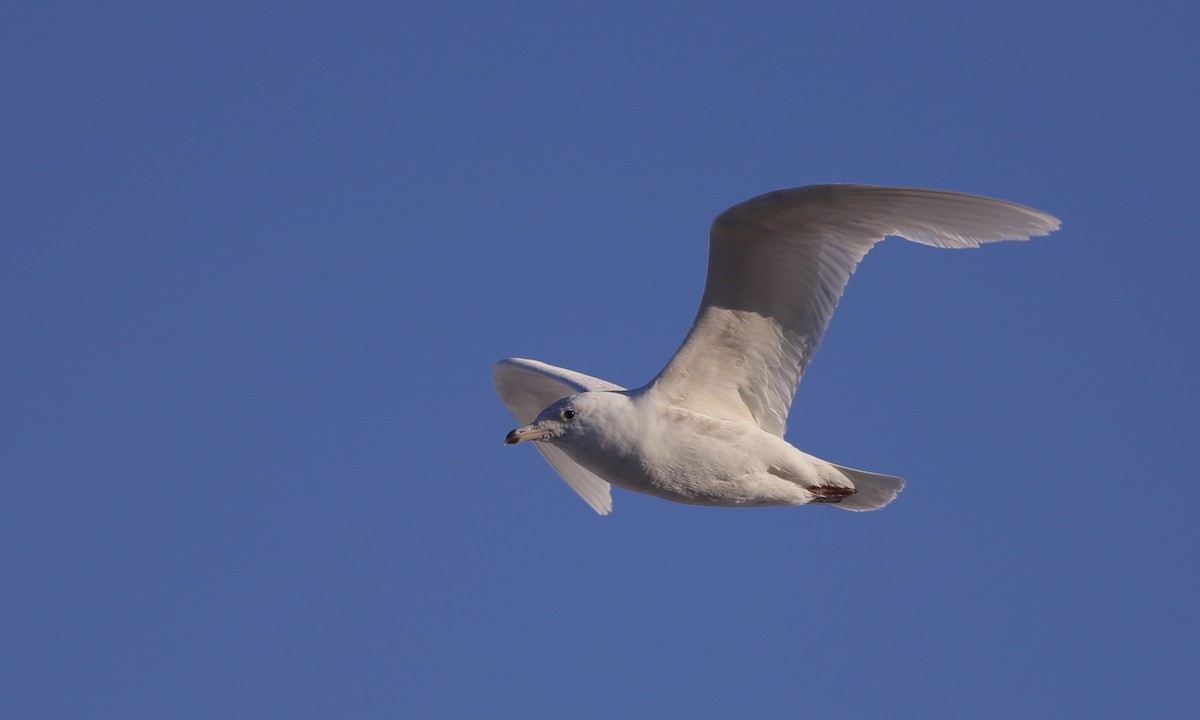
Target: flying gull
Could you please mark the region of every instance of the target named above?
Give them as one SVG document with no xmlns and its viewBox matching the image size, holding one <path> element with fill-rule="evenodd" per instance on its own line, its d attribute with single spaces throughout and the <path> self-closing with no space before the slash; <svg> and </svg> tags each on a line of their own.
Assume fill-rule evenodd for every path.
<svg viewBox="0 0 1200 720">
<path fill-rule="evenodd" d="M 843 467 L 802 452 L 784 439 L 786 419 L 801 376 L 813 356 L 851 273 L 873 245 L 890 235 L 941 248 L 966 248 L 1003 240 L 1022 240 L 1056 231 L 1059 220 L 1043 212 L 997 199 L 945 191 L 853 185 L 817 185 L 770 192 L 727 209 L 712 223 L 706 285 L 698 314 L 683 344 L 659 375 L 640 388 L 629 390 L 601 379 L 533 360 L 513 358 L 500 361 L 493 370 L 495 389 L 520 426 L 506 435 L 506 444 L 532 441 L 555 470 L 597 513 L 608 514 L 612 507 L 610 485 L 682 503 L 726 507 L 826 504 L 854 511 L 877 510 L 892 501 L 905 485 L 900 478 Z"/>
</svg>

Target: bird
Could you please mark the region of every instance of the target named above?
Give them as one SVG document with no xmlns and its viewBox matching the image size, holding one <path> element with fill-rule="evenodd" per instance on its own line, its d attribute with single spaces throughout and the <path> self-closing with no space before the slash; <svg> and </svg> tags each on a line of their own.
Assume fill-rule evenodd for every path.
<svg viewBox="0 0 1200 720">
<path fill-rule="evenodd" d="M 904 487 L 903 479 L 835 464 L 801 451 L 785 439 L 786 422 L 800 379 L 813 357 L 851 274 L 874 245 L 890 235 L 938 248 L 970 248 L 993 242 L 1047 235 L 1060 227 L 1060 219 L 1026 206 L 982 196 L 948 191 L 849 184 L 820 184 L 780 190 L 760 195 L 722 211 L 711 224 L 706 283 L 697 315 L 681 346 L 660 373 L 640 388 L 628 389 L 598 378 L 531 359 L 507 358 L 493 366 L 494 389 L 519 425 L 505 436 L 507 446 L 531 441 L 567 484 L 601 516 L 612 512 L 611 486 L 680 503 L 719 507 L 826 505 L 853 511 L 878 510 L 891 502 Z"/>
</svg>

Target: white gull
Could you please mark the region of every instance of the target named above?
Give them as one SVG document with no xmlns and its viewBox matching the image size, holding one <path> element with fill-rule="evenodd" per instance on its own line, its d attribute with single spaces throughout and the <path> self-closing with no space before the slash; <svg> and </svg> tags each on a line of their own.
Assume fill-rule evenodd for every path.
<svg viewBox="0 0 1200 720">
<path fill-rule="evenodd" d="M 628 390 L 604 380 L 532 360 L 513 358 L 499 362 L 492 373 L 497 393 L 520 425 L 505 437 L 509 445 L 531 440 L 567 483 L 600 515 L 612 511 L 610 485 L 682 503 L 727 507 L 739 507 L 822 503 L 857 511 L 878 509 L 892 501 L 904 486 L 902 479 L 840 466 L 806 454 L 784 440 L 786 418 L 801 376 L 816 350 L 849 277 L 874 244 L 890 235 L 937 247 L 963 248 L 1048 234 L 1059 227 L 1059 220 L 1043 212 L 1000 200 L 948 191 L 851 185 L 817 185 L 771 192 L 721 212 L 712 224 L 706 286 L 696 319 L 681 347 L 659 375 L 641 388 Z"/>
</svg>

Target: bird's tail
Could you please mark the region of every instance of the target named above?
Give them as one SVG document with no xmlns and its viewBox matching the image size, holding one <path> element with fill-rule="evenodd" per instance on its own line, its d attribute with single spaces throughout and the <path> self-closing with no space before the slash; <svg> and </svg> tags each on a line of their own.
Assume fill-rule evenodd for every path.
<svg viewBox="0 0 1200 720">
<path fill-rule="evenodd" d="M 903 488 L 905 484 L 901 478 L 830 464 L 854 485 L 856 492 L 843 498 L 832 505 L 845 510 L 858 511 L 876 510 L 889 504 Z"/>
</svg>

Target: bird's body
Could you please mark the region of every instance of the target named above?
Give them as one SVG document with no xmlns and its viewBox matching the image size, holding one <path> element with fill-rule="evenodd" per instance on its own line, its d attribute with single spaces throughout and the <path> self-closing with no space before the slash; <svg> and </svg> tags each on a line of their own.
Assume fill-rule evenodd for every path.
<svg viewBox="0 0 1200 720">
<path fill-rule="evenodd" d="M 806 493 L 800 486 L 771 473 L 771 467 L 787 467 L 795 473 L 805 470 L 799 451 L 781 439 L 760 430 L 751 423 L 714 418 L 657 401 L 653 392 L 605 393 L 612 402 L 596 404 L 612 406 L 598 416 L 604 431 L 587 433 L 573 448 L 572 457 L 596 474 L 625 489 L 680 502 L 724 506 L 782 504 L 798 504 L 806 500 Z"/>
<path fill-rule="evenodd" d="M 641 388 L 628 390 L 599 379 L 532 360 L 506 359 L 492 372 L 497 391 L 522 426 L 507 435 L 510 445 L 531 439 L 565 480 L 602 515 L 611 509 L 609 485 L 678 502 L 708 506 L 737 507 L 825 503 L 852 510 L 872 510 L 888 504 L 904 486 L 900 479 L 835 465 L 802 452 L 783 439 L 786 419 L 798 382 L 818 343 L 851 272 L 872 245 L 887 235 L 899 235 L 921 243 L 944 247 L 974 247 L 987 242 L 1046 234 L 1059 226 L 1055 218 L 1028 208 L 993 199 L 940 191 L 832 184 L 769 193 L 728 209 L 713 222 L 708 278 L 699 314 L 681 348 L 658 376 Z"/>
<path fill-rule="evenodd" d="M 577 397 L 572 403 L 584 429 L 572 443 L 571 457 L 596 475 L 623 489 L 684 503 L 727 507 L 805 504 L 821 494 L 854 487 L 830 465 L 799 450 L 781 438 L 764 431 L 751 422 L 717 418 L 662 402 L 651 387 L 633 391 L 591 393 L 586 400 Z"/>
</svg>

